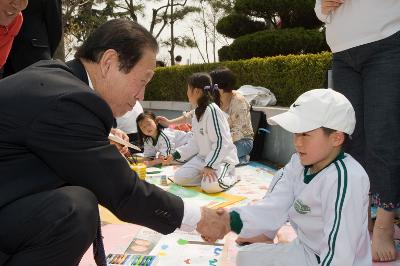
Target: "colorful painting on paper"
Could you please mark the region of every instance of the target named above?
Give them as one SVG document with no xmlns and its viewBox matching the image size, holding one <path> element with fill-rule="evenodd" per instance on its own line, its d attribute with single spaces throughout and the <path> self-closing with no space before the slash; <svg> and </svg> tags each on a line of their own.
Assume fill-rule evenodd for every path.
<svg viewBox="0 0 400 266">
<path fill-rule="evenodd" d="M 159 261 L 157 265 L 162 266 L 169 266 L 173 265 L 180 266 L 215 266 L 220 265 L 221 256 L 223 249 L 222 242 L 218 242 L 220 245 L 212 245 L 205 243 L 197 233 L 186 233 L 179 230 L 170 235 L 163 236 L 150 254 L 159 257 Z"/>
</svg>

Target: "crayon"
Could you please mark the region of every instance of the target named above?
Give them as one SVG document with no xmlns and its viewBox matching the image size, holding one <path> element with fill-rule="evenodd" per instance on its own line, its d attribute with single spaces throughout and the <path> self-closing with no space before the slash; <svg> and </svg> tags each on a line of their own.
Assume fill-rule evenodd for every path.
<svg viewBox="0 0 400 266">
<path fill-rule="evenodd" d="M 140 266 L 142 261 L 144 260 L 144 256 L 140 256 L 138 260 L 135 265 L 138 266 Z"/>
<path fill-rule="evenodd" d="M 155 260 L 156 257 L 155 256 L 151 256 L 150 258 L 149 256 L 149 260 L 146 265 L 147 266 L 151 266 L 152 265 L 154 260 Z"/>
<path fill-rule="evenodd" d="M 133 259 L 132 260 L 131 264 L 129 265 L 133 265 L 131 266 L 136 265 L 137 265 L 137 263 L 140 257 L 139 255 L 135 255 Z"/>
</svg>

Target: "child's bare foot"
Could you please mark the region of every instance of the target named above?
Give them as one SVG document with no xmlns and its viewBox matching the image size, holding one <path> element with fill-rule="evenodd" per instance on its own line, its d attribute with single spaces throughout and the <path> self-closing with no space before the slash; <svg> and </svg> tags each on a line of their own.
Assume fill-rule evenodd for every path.
<svg viewBox="0 0 400 266">
<path fill-rule="evenodd" d="M 379 261 L 383 262 L 394 261 L 396 258 L 396 251 L 393 237 L 394 233 L 394 229 L 392 225 L 390 228 L 378 228 L 375 225 L 374 230 L 372 237 L 372 256 L 374 261 Z"/>
<path fill-rule="evenodd" d="M 240 245 L 250 244 L 257 243 L 269 243 L 269 244 L 273 243 L 273 240 L 262 234 L 254 237 L 246 238 L 242 237 L 238 237 L 236 240 L 236 243 Z"/>
<path fill-rule="evenodd" d="M 396 258 L 396 251 L 394 241 L 394 227 L 393 223 L 394 219 L 394 212 L 384 210 L 384 209 L 378 207 L 377 215 L 377 219 L 376 219 L 372 236 L 372 257 L 374 261 L 379 261 L 383 262 L 394 261 Z"/>
</svg>

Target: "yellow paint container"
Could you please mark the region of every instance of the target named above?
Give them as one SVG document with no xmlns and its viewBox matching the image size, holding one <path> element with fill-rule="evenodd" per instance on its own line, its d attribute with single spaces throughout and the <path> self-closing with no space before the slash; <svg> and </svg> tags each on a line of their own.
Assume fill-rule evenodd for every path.
<svg viewBox="0 0 400 266">
<path fill-rule="evenodd" d="M 139 164 L 134 164 L 130 165 L 131 169 L 135 171 L 138 175 L 140 179 L 145 180 L 146 178 L 146 165 L 142 163 L 137 163 Z"/>
</svg>

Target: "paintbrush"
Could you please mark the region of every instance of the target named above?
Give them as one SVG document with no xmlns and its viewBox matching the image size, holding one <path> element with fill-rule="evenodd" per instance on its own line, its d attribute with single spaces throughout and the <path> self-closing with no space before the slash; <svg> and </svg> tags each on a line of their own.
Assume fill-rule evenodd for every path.
<svg viewBox="0 0 400 266">
<path fill-rule="evenodd" d="M 135 145 L 131 144 L 130 142 L 126 141 L 119 137 L 114 135 L 115 134 L 109 133 L 108 139 L 124 146 L 126 146 L 130 148 L 134 149 L 138 151 L 141 151 L 141 149 Z"/>
<path fill-rule="evenodd" d="M 181 239 L 179 239 L 178 242 L 179 245 L 196 244 L 194 245 L 203 245 L 220 246 L 224 246 L 224 244 L 220 243 L 210 243 L 202 241 L 196 241 Z"/>
</svg>

